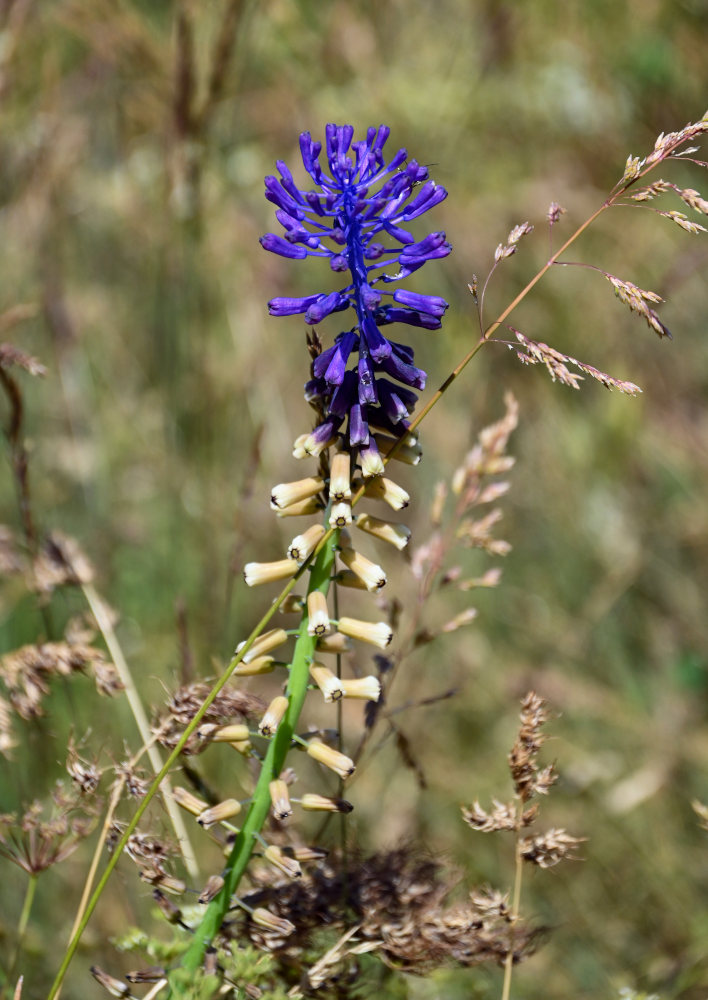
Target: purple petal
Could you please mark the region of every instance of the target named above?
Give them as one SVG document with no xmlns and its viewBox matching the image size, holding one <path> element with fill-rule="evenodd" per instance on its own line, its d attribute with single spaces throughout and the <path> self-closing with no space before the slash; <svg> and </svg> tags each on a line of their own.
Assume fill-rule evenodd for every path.
<svg viewBox="0 0 708 1000">
<path fill-rule="evenodd" d="M 306 312 L 310 306 L 323 296 L 320 292 L 318 294 L 297 298 L 280 297 L 270 300 L 268 304 L 269 314 L 275 316 L 283 316 L 294 315 Z"/>
<path fill-rule="evenodd" d="M 290 259 L 304 259 L 309 255 L 305 247 L 295 246 L 279 236 L 269 233 L 261 237 L 259 242 L 264 249 Z"/>
<path fill-rule="evenodd" d="M 410 221 L 431 209 L 444 200 L 447 196 L 447 191 L 433 182 L 430 182 L 421 189 L 421 194 L 414 201 L 410 203 L 401 217 L 405 221 Z M 428 191 L 425 198 L 421 197 L 422 193 L 429 187 L 433 189 Z"/>
<path fill-rule="evenodd" d="M 368 445 L 369 441 L 369 431 L 368 424 L 366 420 L 366 408 L 358 404 L 354 404 L 350 410 L 348 431 L 350 444 L 354 446 L 359 445 Z"/>
<path fill-rule="evenodd" d="M 398 389 L 391 384 L 382 379 L 379 383 L 379 394 L 381 406 L 393 424 L 396 424 L 407 416 L 412 408 L 407 407 L 397 390 Z"/>
<path fill-rule="evenodd" d="M 336 387 L 329 405 L 329 411 L 340 418 L 345 416 L 356 402 L 357 398 L 357 381 L 356 374 L 352 371 L 347 371 L 344 376 L 341 384 Z"/>
<path fill-rule="evenodd" d="M 277 160 L 276 165 L 281 175 L 280 184 L 298 204 L 302 203 L 303 198 L 303 194 L 297 187 L 290 171 L 286 164 L 281 160 Z"/>
<path fill-rule="evenodd" d="M 394 301 L 409 307 L 429 314 L 436 317 L 442 317 L 448 307 L 448 303 L 444 299 L 434 296 L 428 296 L 402 289 L 397 289 L 393 296 Z"/>
<path fill-rule="evenodd" d="M 343 303 L 345 308 L 349 301 L 341 296 L 340 292 L 334 292 L 327 295 L 322 296 L 314 303 L 309 306 L 305 314 L 305 318 L 306 322 L 314 325 L 320 322 L 331 313 L 339 309 Z"/>
<path fill-rule="evenodd" d="M 382 335 L 375 321 L 371 315 L 367 313 L 361 325 L 362 334 L 365 340 L 370 354 L 374 361 L 378 362 L 389 356 L 391 352 L 391 346 L 387 339 Z"/>
<path fill-rule="evenodd" d="M 408 412 L 412 412 L 416 405 L 418 400 L 417 394 L 408 389 L 390 382 L 386 379 L 377 379 L 377 385 L 378 391 L 393 392 L 399 397 L 406 407 Z"/>
<path fill-rule="evenodd" d="M 330 258 L 330 267 L 333 272 L 343 272 L 348 270 L 348 260 L 346 256 L 341 254 L 333 254 Z"/>
<path fill-rule="evenodd" d="M 313 363 L 313 372 L 316 377 L 324 377 L 329 384 L 341 385 L 349 356 L 358 339 L 355 333 L 351 331 L 339 335 L 332 347 L 317 357 Z"/>
<path fill-rule="evenodd" d="M 277 205 L 280 208 L 285 210 L 290 215 L 300 220 L 304 218 L 304 214 L 301 207 L 297 203 L 287 192 L 276 177 L 270 175 L 265 178 L 265 184 L 266 190 L 265 195 L 266 199 Z"/>
<path fill-rule="evenodd" d="M 304 396 L 306 401 L 310 402 L 322 400 L 329 391 L 329 387 L 323 379 L 311 379 L 304 385 Z"/>
<path fill-rule="evenodd" d="M 361 299 L 366 309 L 371 310 L 375 309 L 381 302 L 381 293 L 373 289 L 368 284 L 364 283 L 360 288 Z"/>
<path fill-rule="evenodd" d="M 393 307 L 386 307 L 381 312 L 382 317 L 378 322 L 387 323 L 394 323 L 398 322 L 417 327 L 431 330 L 435 330 L 441 328 L 441 323 L 440 319 L 427 313 L 423 313 L 410 309 L 400 309 Z"/>
<path fill-rule="evenodd" d="M 444 243 L 443 245 L 424 254 L 416 255 L 410 254 L 407 248 L 401 254 L 399 259 L 402 266 L 412 270 L 416 269 L 428 260 L 445 258 L 452 252 L 452 246 L 448 243 Z"/>
<path fill-rule="evenodd" d="M 369 358 L 365 357 L 360 357 L 357 370 L 358 380 L 358 388 L 359 402 L 362 404 L 373 404 L 377 402 L 377 391 L 373 367 Z"/>
<path fill-rule="evenodd" d="M 390 356 L 379 363 L 380 369 L 405 385 L 412 386 L 421 390 L 425 389 L 426 377 L 427 377 L 425 372 L 399 358 L 396 353 L 392 352 Z"/>
<path fill-rule="evenodd" d="M 303 163 L 307 172 L 312 176 L 316 183 L 320 182 L 322 175 L 322 170 L 318 160 L 319 155 L 321 151 L 321 143 L 313 141 L 309 132 L 305 132 L 300 135 L 300 146 Z"/>
<path fill-rule="evenodd" d="M 413 236 L 408 232 L 390 223 L 384 221 L 384 228 L 386 232 L 398 241 L 407 245 L 415 245 Z"/>
</svg>

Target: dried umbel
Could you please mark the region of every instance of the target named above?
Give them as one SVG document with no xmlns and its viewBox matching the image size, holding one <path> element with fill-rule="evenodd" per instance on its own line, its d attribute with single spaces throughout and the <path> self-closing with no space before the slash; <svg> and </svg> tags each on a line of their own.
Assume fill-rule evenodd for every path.
<svg viewBox="0 0 708 1000">
<path fill-rule="evenodd" d="M 255 943 L 281 954 L 284 962 L 289 962 L 311 946 L 314 934 L 324 926 L 350 933 L 348 940 L 353 954 L 372 949 L 395 968 L 421 975 L 451 963 L 467 966 L 488 962 L 502 963 L 512 949 L 515 962 L 533 953 L 540 929 L 518 923 L 512 930 L 508 901 L 503 896 L 479 889 L 469 894 L 467 902 L 451 903 L 448 898 L 459 882 L 456 877 L 445 876 L 445 869 L 436 861 L 406 846 L 366 858 L 349 858 L 345 868 L 338 857 L 308 870 L 297 883 L 276 881 L 272 887 L 264 886 L 244 899 L 250 905 L 264 906 L 294 927 L 290 935 L 268 934 L 249 921 L 248 932 Z M 334 979 L 348 963 L 343 955 L 328 968 L 327 977 Z"/>
<path fill-rule="evenodd" d="M 6 686 L 10 702 L 17 713 L 26 720 L 43 714 L 42 701 L 48 693 L 51 680 L 56 677 L 67 677 L 77 673 L 93 672 L 98 692 L 112 696 L 123 689 L 114 666 L 107 660 L 104 652 L 86 643 L 65 641 L 24 646 L 2 657 L 0 661 L 0 677 Z"/>
<path fill-rule="evenodd" d="M 169 699 L 160 718 L 153 727 L 153 732 L 162 745 L 171 748 L 176 745 L 186 726 L 201 707 L 209 691 L 209 684 L 198 682 L 180 687 Z M 210 723 L 222 726 L 234 720 L 245 720 L 256 716 L 262 712 L 265 706 L 262 700 L 257 696 L 229 686 L 220 693 L 204 716 L 203 726 Z M 182 751 L 186 754 L 194 754 L 202 752 L 209 743 L 196 732 L 190 739 Z"/>
<path fill-rule="evenodd" d="M 41 801 L 34 801 L 20 817 L 13 814 L 0 815 L 0 855 L 11 861 L 30 875 L 36 875 L 69 857 L 84 839 L 94 830 L 100 803 L 93 798 L 91 792 L 86 794 L 77 789 L 67 790 L 62 783 L 57 783 L 53 791 L 50 804 L 47 808 Z"/>
</svg>

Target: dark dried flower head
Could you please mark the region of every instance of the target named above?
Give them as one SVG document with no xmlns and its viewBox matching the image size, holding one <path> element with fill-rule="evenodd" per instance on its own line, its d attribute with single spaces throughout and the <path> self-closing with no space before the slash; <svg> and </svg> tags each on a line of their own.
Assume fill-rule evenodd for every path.
<svg viewBox="0 0 708 1000">
<path fill-rule="evenodd" d="M 110 975 L 97 966 L 90 966 L 90 972 L 97 981 L 111 996 L 119 998 L 127 998 L 131 996 L 130 988 L 128 984 Z"/>
<path fill-rule="evenodd" d="M 267 250 L 290 259 L 323 258 L 334 273 L 348 273 L 347 283 L 337 291 L 317 293 L 300 298 L 275 298 L 269 302 L 269 312 L 276 316 L 303 314 L 306 323 L 315 325 L 331 314 L 354 309 L 355 325 L 337 336 L 334 346 L 314 356 L 312 381 L 305 387 L 308 400 L 317 400 L 326 418 L 302 443 L 304 454 L 317 454 L 335 436 L 346 418 L 345 444 L 368 455 L 361 463 L 365 475 L 380 473 L 377 448 L 369 429 L 371 423 L 397 437 L 404 431 L 417 398 L 413 389 L 424 389 L 426 374 L 413 365 L 413 349 L 387 338 L 381 329 L 395 323 L 437 330 L 448 304 L 442 298 L 405 290 L 385 291 L 421 268 L 427 261 L 447 256 L 452 251 L 443 231 L 434 232 L 417 241 L 405 226 L 441 202 L 448 192 L 428 179 L 428 169 L 409 159 L 405 149 L 398 150 L 386 164 L 383 149 L 391 129 L 370 127 L 364 140 L 353 141 L 353 126 L 326 126 L 326 157 L 329 174 L 320 162 L 322 145 L 305 132 L 299 138 L 304 167 L 314 183 L 314 190 L 300 189 L 283 161 L 276 162 L 280 177 L 266 177 L 266 198 L 277 206 L 276 215 L 285 235 L 265 234 L 260 243 Z M 352 368 L 347 368 L 351 357 L 358 357 Z"/>
<path fill-rule="evenodd" d="M 35 584 L 40 593 L 48 595 L 57 587 L 67 585 L 80 585 L 91 582 L 94 574 L 92 566 L 76 540 L 59 532 L 53 532 L 45 540 L 34 564 L 34 576 Z"/>
<path fill-rule="evenodd" d="M 130 797 L 141 798 L 146 794 L 150 784 L 150 780 L 146 777 L 144 772 L 135 766 L 132 761 L 127 760 L 115 765 L 115 769 L 116 780 L 123 781 Z"/>
<path fill-rule="evenodd" d="M 180 687 L 169 699 L 161 716 L 153 726 L 153 731 L 159 742 L 170 750 L 177 744 L 185 728 L 200 708 L 210 691 L 210 685 L 204 682 L 198 682 Z M 265 703 L 255 695 L 238 690 L 236 687 L 227 685 L 219 694 L 203 717 L 203 726 L 213 724 L 223 726 L 235 720 L 244 720 L 261 716 L 265 708 Z M 195 733 L 190 738 L 182 752 L 188 755 L 201 753 L 210 743 L 202 739 Z"/>
<path fill-rule="evenodd" d="M 552 828 L 544 833 L 531 837 L 521 839 L 519 843 L 521 853 L 525 861 L 545 869 L 554 866 L 563 860 L 578 860 L 573 850 L 587 839 L 570 836 L 565 830 Z"/>
<path fill-rule="evenodd" d="M 41 702 L 48 692 L 51 679 L 56 676 L 66 677 L 78 672 L 83 673 L 90 669 L 93 673 L 99 693 L 105 693 L 108 679 L 112 679 L 108 687 L 113 691 L 122 689 L 114 668 L 106 659 L 104 652 L 87 644 L 72 644 L 68 642 L 52 642 L 39 645 L 28 645 L 5 655 L 0 662 L 0 676 L 6 685 L 11 703 L 21 717 L 29 719 L 43 714 Z"/>
<path fill-rule="evenodd" d="M 539 771 L 537 761 L 538 754 L 546 738 L 541 729 L 548 720 L 547 703 L 534 692 L 529 692 L 522 701 L 521 724 L 517 738 L 509 755 L 509 765 L 516 792 L 524 803 L 535 794 L 545 794 L 556 779 L 552 767 Z"/>
<path fill-rule="evenodd" d="M 516 810 L 513 803 L 503 803 L 495 799 L 492 801 L 493 807 L 490 812 L 483 809 L 477 800 L 471 806 L 462 808 L 462 815 L 465 822 L 473 829 L 479 832 L 496 832 L 502 830 L 515 830 L 517 825 Z"/>
<path fill-rule="evenodd" d="M 263 887 L 246 898 L 249 905 L 266 905 L 270 911 L 288 920 L 296 928 L 287 940 L 272 938 L 250 925 L 249 934 L 259 946 L 277 950 L 285 947 L 288 957 L 309 946 L 311 933 L 323 924 L 347 931 L 350 945 L 361 942 L 360 951 L 377 949 L 386 963 L 414 974 L 425 974 L 439 966 L 451 963 L 469 966 L 487 962 L 501 963 L 512 948 L 517 962 L 533 951 L 538 932 L 519 922 L 512 926 L 505 897 L 481 889 L 472 894 L 467 903 L 452 905 L 447 900 L 456 882 L 443 876 L 443 866 L 429 858 L 417 855 L 405 847 L 357 861 L 350 859 L 345 873 L 336 861 L 308 869 L 298 882 L 279 883 L 268 889 L 262 875 Z M 332 976 L 343 971 L 341 963 L 332 963 Z"/>
<path fill-rule="evenodd" d="M 48 810 L 38 801 L 33 802 L 19 818 L 11 814 L 0 816 L 0 855 L 13 862 L 29 874 L 35 875 L 66 859 L 75 851 L 81 841 L 91 833 L 95 825 L 96 805 L 88 803 L 74 792 L 67 792 L 61 783 L 57 783 L 52 794 L 52 804 Z"/>
<path fill-rule="evenodd" d="M 75 785 L 82 795 L 91 795 L 97 790 L 101 776 L 101 772 L 95 761 L 87 761 L 80 756 L 72 738 L 69 743 L 66 765 L 66 769 Z"/>
</svg>

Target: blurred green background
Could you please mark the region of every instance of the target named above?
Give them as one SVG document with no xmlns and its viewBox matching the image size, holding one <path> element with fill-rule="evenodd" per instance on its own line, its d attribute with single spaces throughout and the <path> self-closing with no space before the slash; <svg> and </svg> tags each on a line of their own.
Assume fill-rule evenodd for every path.
<svg viewBox="0 0 708 1000">
<path fill-rule="evenodd" d="M 528 220 L 538 229 L 495 275 L 488 297 L 488 320 L 511 299 L 547 256 L 546 210 L 553 199 L 567 208 L 557 232 L 567 235 L 604 200 L 630 154 L 646 155 L 658 134 L 700 118 L 708 104 L 708 0 L 589 0 L 574 2 L 249 0 L 194 3 L 115 0 L 8 0 L 0 8 L 0 310 L 21 302 L 38 303 L 38 313 L 10 336 L 49 367 L 46 380 L 23 379 L 34 510 L 38 525 L 76 536 L 98 569 L 97 586 L 121 615 L 119 634 L 148 704 L 159 704 L 180 667 L 175 602 L 184 601 L 197 672 L 206 677 L 251 627 L 269 594 L 246 592 L 239 575 L 245 561 L 277 558 L 295 531 L 293 521 L 276 522 L 268 508 L 269 486 L 306 473 L 290 456 L 292 438 L 310 424 L 300 390 L 308 372 L 301 321 L 269 318 L 264 302 L 275 294 L 306 294 L 323 283 L 321 271 L 263 253 L 257 237 L 275 226 L 261 183 L 279 157 L 297 171 L 299 131 L 321 136 L 326 122 L 391 126 L 390 147 L 406 146 L 450 192 L 429 226 L 446 230 L 455 254 L 429 266 L 410 287 L 447 297 L 451 305 L 441 333 L 412 332 L 416 354 L 435 388 L 472 344 L 477 325 L 466 283 L 487 273 L 495 248 L 514 224 Z M 707 242 L 650 213 L 608 212 L 572 251 L 572 260 L 589 261 L 668 298 L 660 313 L 675 339 L 661 342 L 618 301 L 601 275 L 580 268 L 555 269 L 511 320 L 524 332 L 644 388 L 634 400 L 586 383 L 580 393 L 549 382 L 542 371 L 522 368 L 503 348 L 486 350 L 426 421 L 423 464 L 401 476 L 415 498 L 405 517 L 419 542 L 427 538 L 433 486 L 459 463 L 481 427 L 500 416 L 506 387 L 520 399 L 521 423 L 510 448 L 518 457 L 502 529 L 512 546 L 500 589 L 475 595 L 478 623 L 415 654 L 396 694 L 400 701 L 460 686 L 456 698 L 399 718 L 416 745 L 429 785 L 424 791 L 387 746 L 353 787 L 355 836 L 371 849 L 418 838 L 475 882 L 510 884 L 513 845 L 469 831 L 459 819 L 459 803 L 508 795 L 505 755 L 514 737 L 519 697 L 531 686 L 548 698 L 557 714 L 547 752 L 564 777 L 544 807 L 546 823 L 587 837 L 582 860 L 526 879 L 524 911 L 553 928 L 545 947 L 516 973 L 515 993 L 526 998 L 609 997 L 625 986 L 695 1000 L 708 992 L 708 839 L 690 808 L 693 797 L 708 799 L 708 589 Z M 43 792 L 60 773 L 67 733 L 93 727 L 93 744 L 119 752 L 123 736 L 134 743 L 133 723 L 123 704 L 96 702 L 89 680 L 56 690 L 48 717 L 20 732 L 21 746 L 0 776 L 0 812 Z M 89 855 L 83 852 L 41 880 L 29 944 L 31 996 L 39 995 L 58 963 Z M 90 960 L 121 970 L 105 939 L 146 910 L 147 891 L 126 864 L 92 924 L 66 996 L 101 993 L 85 980 Z M 0 590 L 3 653 L 43 634 L 34 601 L 11 579 Z M 497 996 L 499 971 L 474 970 L 408 984 L 412 998 Z M 3 874 L 2 931 L 10 941 L 25 887 L 18 871 Z M 404 560 L 380 551 L 389 571 L 388 593 L 411 593 Z M 82 605 L 79 594 L 62 592 L 51 606 L 55 631 Z M 8 463 L 0 484 L 2 521 L 19 528 Z M 662 174 L 683 186 L 702 188 L 701 171 L 679 163 Z M 327 343 L 336 330 L 333 322 L 319 328 Z M 490 563 L 469 559 L 473 573 Z"/>
</svg>

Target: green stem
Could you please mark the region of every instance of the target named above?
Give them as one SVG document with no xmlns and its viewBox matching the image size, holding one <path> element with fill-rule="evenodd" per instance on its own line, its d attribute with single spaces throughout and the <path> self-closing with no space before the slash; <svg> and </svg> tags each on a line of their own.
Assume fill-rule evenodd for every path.
<svg viewBox="0 0 708 1000">
<path fill-rule="evenodd" d="M 307 634 L 308 616 L 305 607 L 295 648 L 287 691 L 289 702 L 287 711 L 267 751 L 249 810 L 229 857 L 224 875 L 225 883 L 220 893 L 210 904 L 182 961 L 182 967 L 171 979 L 171 986 L 176 995 L 182 995 L 185 987 L 203 963 L 205 952 L 218 934 L 249 861 L 257 839 L 271 808 L 269 784 L 279 776 L 289 752 L 306 696 L 309 679 L 309 667 L 314 655 L 316 637 Z M 325 594 L 328 592 L 339 532 L 334 532 L 327 544 L 321 549 L 312 567 L 308 593 L 318 590 Z"/>
<path fill-rule="evenodd" d="M 12 984 L 21 952 L 38 882 L 38 873 L 32 873 L 29 877 L 22 909 L 18 926 L 14 955 L 10 967 L 9 979 Z"/>
</svg>

